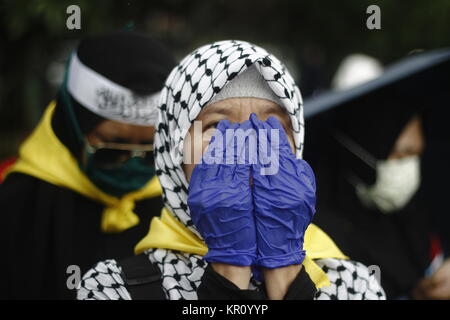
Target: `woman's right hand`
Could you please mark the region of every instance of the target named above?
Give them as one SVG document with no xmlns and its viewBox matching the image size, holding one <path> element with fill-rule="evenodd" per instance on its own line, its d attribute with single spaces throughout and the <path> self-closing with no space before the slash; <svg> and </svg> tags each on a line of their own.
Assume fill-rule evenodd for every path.
<svg viewBox="0 0 450 320">
<path fill-rule="evenodd" d="M 226 144 L 226 129 L 241 129 L 246 130 L 252 127 L 250 121 L 239 124 L 233 124 L 223 119 L 218 125 L 216 133 L 211 141 L 208 149 L 203 156 L 202 162 L 194 168 L 189 185 L 188 205 L 193 222 L 204 239 L 208 249 L 205 260 L 211 263 L 217 263 L 235 266 L 251 266 L 256 258 L 256 239 L 255 224 L 253 214 L 253 198 L 250 186 L 250 176 L 251 166 L 248 161 L 240 165 L 237 161 L 245 150 L 245 145 L 239 146 L 234 153 L 234 163 L 226 162 L 226 152 L 212 155 L 219 145 L 225 150 L 234 146 Z"/>
</svg>

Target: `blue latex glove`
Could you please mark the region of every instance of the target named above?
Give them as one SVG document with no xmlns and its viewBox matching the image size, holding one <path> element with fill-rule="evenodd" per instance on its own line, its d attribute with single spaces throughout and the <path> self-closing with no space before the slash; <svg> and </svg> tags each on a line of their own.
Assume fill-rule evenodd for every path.
<svg viewBox="0 0 450 320">
<path fill-rule="evenodd" d="M 253 128 L 249 120 L 241 124 L 231 124 L 226 120 L 221 120 L 218 125 L 216 133 L 211 140 L 209 146 L 202 159 L 202 163 L 196 165 L 193 171 L 189 185 L 188 203 L 192 220 L 205 241 L 208 251 L 204 259 L 209 262 L 216 262 L 242 266 L 249 266 L 253 264 L 256 258 L 256 235 L 254 218 L 253 201 L 250 184 L 250 176 L 251 166 L 249 161 L 240 161 L 244 164 L 236 164 L 246 150 L 245 144 L 237 148 L 236 144 L 232 144 L 232 139 L 226 142 L 226 129 L 241 129 L 245 130 Z M 222 154 L 213 152 L 213 141 L 220 144 L 220 140 L 216 139 L 220 131 L 223 137 L 222 141 L 226 151 Z M 209 164 L 218 158 L 223 160 L 218 164 Z M 234 146 L 234 154 L 231 158 L 228 151 Z"/>
<path fill-rule="evenodd" d="M 294 264 L 301 264 L 305 257 L 305 251 L 303 250 L 304 234 L 314 215 L 316 198 L 315 193 L 316 187 L 313 171 L 306 161 L 296 158 L 292 150 L 285 132 L 280 122 L 272 116 L 266 121 L 260 121 L 253 113 L 250 118 L 254 127 L 258 132 L 258 162 L 252 166 L 252 170 L 254 189 L 253 195 L 254 199 L 257 240 L 258 248 L 256 266 L 270 268 L 277 268 Z M 260 170 L 266 167 L 263 163 L 268 163 L 268 148 L 270 152 L 279 152 L 278 173 L 271 175 L 262 175 Z M 271 129 L 278 129 L 279 143 L 272 141 Z M 267 146 L 261 142 L 262 135 L 268 142 Z M 267 129 L 266 135 L 261 129 Z"/>
</svg>

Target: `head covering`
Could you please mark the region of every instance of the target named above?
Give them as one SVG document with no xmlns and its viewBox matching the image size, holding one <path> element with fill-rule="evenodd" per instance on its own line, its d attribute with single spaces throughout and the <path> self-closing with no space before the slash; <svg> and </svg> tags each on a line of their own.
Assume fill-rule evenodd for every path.
<svg viewBox="0 0 450 320">
<path fill-rule="evenodd" d="M 75 135 L 75 128 L 68 115 L 67 104 L 71 104 L 82 134 L 87 134 L 92 130 L 102 121 L 107 119 L 139 125 L 154 125 L 156 121 L 155 113 L 160 92 L 170 71 L 175 65 L 175 60 L 168 50 L 158 42 L 147 36 L 138 33 L 127 31 L 119 31 L 104 35 L 88 37 L 82 40 L 69 59 L 66 72 L 66 82 L 62 85 L 58 95 L 57 106 L 52 123 L 53 128 L 58 137 L 74 154 L 78 153 L 81 147 L 79 140 Z M 68 99 L 62 98 L 68 95 Z"/>
<path fill-rule="evenodd" d="M 209 103 L 210 104 L 223 100 L 231 98 L 239 98 L 237 97 L 247 98 L 251 97 L 269 100 L 279 105 L 283 104 L 278 98 L 261 75 L 254 65 L 252 65 L 237 76 L 230 82 L 217 94 L 213 97 Z"/>
<path fill-rule="evenodd" d="M 176 218 L 191 231 L 201 238 L 190 217 L 187 201 L 188 184 L 182 168 L 183 140 L 191 125 L 199 114 L 222 89 L 240 74 L 252 66 L 257 70 L 289 115 L 292 125 L 297 158 L 302 156 L 304 131 L 302 99 L 299 90 L 290 74 L 278 59 L 261 48 L 247 42 L 239 41 L 221 41 L 201 47 L 185 57 L 169 76 L 161 96 L 159 117 L 155 139 L 155 153 L 156 171 L 163 189 L 163 199 L 166 206 Z M 196 290 L 202 277 L 206 263 L 200 255 L 183 253 L 171 250 L 159 249 L 150 249 L 148 253 L 151 260 L 160 267 L 163 277 L 163 287 L 169 299 L 196 299 Z"/>
<path fill-rule="evenodd" d="M 239 74 L 253 65 L 258 71 L 278 98 L 289 115 L 291 120 L 297 158 L 302 156 L 304 134 L 302 101 L 300 92 L 293 79 L 284 66 L 278 59 L 261 48 L 246 42 L 238 41 L 223 41 L 202 47 L 186 57 L 171 73 L 168 78 L 161 96 L 158 126 L 155 136 L 155 158 L 157 173 L 164 191 L 164 201 L 173 214 L 183 223 L 190 226 L 192 231 L 196 232 L 189 217 L 187 206 L 187 191 L 188 185 L 182 167 L 184 137 L 201 111 L 211 100 L 218 93 Z"/>
<path fill-rule="evenodd" d="M 380 76 L 383 72 L 383 68 L 380 62 L 376 59 L 367 55 L 361 54 L 353 54 L 346 57 L 340 64 L 332 81 L 333 88 L 336 90 L 347 90 L 374 79 Z"/>
</svg>

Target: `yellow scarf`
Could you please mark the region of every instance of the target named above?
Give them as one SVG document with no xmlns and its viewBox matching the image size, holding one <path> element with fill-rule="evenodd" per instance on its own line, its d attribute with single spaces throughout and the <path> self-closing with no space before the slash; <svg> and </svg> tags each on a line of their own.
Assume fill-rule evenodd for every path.
<svg viewBox="0 0 450 320">
<path fill-rule="evenodd" d="M 19 152 L 19 159 L 6 173 L 20 172 L 37 178 L 58 186 L 70 189 L 93 200 L 103 203 L 106 207 L 103 212 L 101 225 L 101 229 L 105 232 L 119 232 L 134 226 L 139 223 L 139 217 L 133 212 L 136 200 L 155 197 L 161 195 L 162 191 L 157 177 L 152 178 L 142 189 L 128 194 L 121 198 L 117 198 L 109 195 L 101 191 L 93 184 L 90 181 L 80 169 L 76 160 L 66 147 L 61 143 L 54 133 L 51 126 L 51 121 L 56 103 L 52 101 L 46 110 L 42 119 L 32 134 L 21 146 Z"/>
<path fill-rule="evenodd" d="M 206 254 L 208 249 L 205 243 L 180 222 L 165 208 L 162 209 L 161 217 L 154 217 L 152 220 L 149 233 L 135 246 L 135 253 L 138 254 L 150 248 L 159 248 L 175 250 L 203 256 Z M 304 248 L 307 254 L 303 263 L 305 270 L 318 288 L 330 285 L 328 277 L 322 270 L 313 260 L 318 259 L 328 258 L 349 259 L 339 249 L 328 236 L 328 235 L 315 225 L 311 224 L 306 231 L 304 241 Z"/>
</svg>

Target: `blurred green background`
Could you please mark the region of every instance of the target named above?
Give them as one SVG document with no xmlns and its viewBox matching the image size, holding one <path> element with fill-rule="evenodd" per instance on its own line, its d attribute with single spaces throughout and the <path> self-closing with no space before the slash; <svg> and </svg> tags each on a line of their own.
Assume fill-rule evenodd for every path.
<svg viewBox="0 0 450 320">
<path fill-rule="evenodd" d="M 165 43 L 179 59 L 196 47 L 208 42 L 232 38 L 251 41 L 270 50 L 287 64 L 306 96 L 327 88 L 340 61 L 350 53 L 364 53 L 375 57 L 387 65 L 403 57 L 413 50 L 426 50 L 450 46 L 450 0 L 372 1 L 362 0 L 328 1 L 300 1 L 170 0 L 124 1 L 98 0 L 94 1 L 36 0 L 0 0 L 0 159 L 14 155 L 20 142 L 36 124 L 43 110 L 54 96 L 61 79 L 65 60 L 71 50 L 84 35 L 95 34 L 128 27 L 150 34 Z M 81 30 L 68 30 L 66 26 L 66 8 L 74 3 L 81 8 Z M 375 4 L 381 8 L 381 30 L 368 30 L 366 26 L 367 6 Z"/>
</svg>

